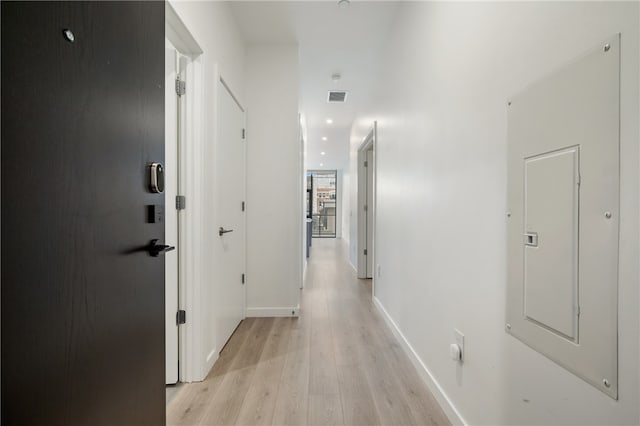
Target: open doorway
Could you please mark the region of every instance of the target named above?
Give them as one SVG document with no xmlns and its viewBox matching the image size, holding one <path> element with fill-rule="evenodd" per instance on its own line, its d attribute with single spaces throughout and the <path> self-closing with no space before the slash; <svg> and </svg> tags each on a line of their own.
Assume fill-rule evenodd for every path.
<svg viewBox="0 0 640 426">
<path fill-rule="evenodd" d="M 358 188 L 357 195 L 358 209 L 357 222 L 358 226 L 357 237 L 358 254 L 357 259 L 357 276 L 360 278 L 373 278 L 374 272 L 374 257 L 375 203 L 375 146 L 377 126 L 374 122 L 374 127 L 367 136 L 358 150 L 357 156 L 358 166 L 358 175 L 357 182 Z"/>
<path fill-rule="evenodd" d="M 336 238 L 337 232 L 337 203 L 338 199 L 337 174 L 337 170 L 317 170 L 308 172 L 308 196 L 310 200 L 310 204 L 312 223 L 312 238 Z"/>
</svg>

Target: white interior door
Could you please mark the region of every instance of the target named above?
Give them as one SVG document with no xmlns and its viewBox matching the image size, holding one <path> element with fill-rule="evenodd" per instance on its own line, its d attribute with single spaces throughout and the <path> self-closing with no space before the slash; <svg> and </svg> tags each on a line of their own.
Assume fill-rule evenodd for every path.
<svg viewBox="0 0 640 426">
<path fill-rule="evenodd" d="M 369 149 L 366 154 L 367 155 L 366 180 L 367 184 L 366 193 L 366 203 L 367 207 L 366 214 L 366 246 L 367 250 L 366 263 L 366 278 L 373 278 L 373 272 L 374 268 L 373 263 L 373 221 L 374 204 L 373 197 L 373 176 L 374 170 L 373 149 Z"/>
<path fill-rule="evenodd" d="M 244 130 L 244 112 L 224 83 L 218 81 L 218 136 L 215 169 L 217 188 L 217 213 L 219 232 L 215 237 L 220 245 L 221 261 L 216 279 L 218 283 L 215 296 L 218 315 L 216 339 L 216 347 L 221 350 L 239 323 L 244 318 L 245 296 L 243 277 L 245 270 L 245 219 L 243 209 L 245 194 L 246 164 Z"/>
<path fill-rule="evenodd" d="M 165 253 L 165 304 L 166 384 L 175 384 L 178 380 L 178 327 L 176 319 L 178 308 L 178 219 L 175 201 L 178 189 L 178 137 L 179 128 L 178 97 L 175 90 L 175 82 L 177 74 L 178 53 L 168 40 L 166 41 L 165 58 L 165 161 L 164 165 L 165 177 L 165 244 L 175 246 L 177 249 Z"/>
</svg>

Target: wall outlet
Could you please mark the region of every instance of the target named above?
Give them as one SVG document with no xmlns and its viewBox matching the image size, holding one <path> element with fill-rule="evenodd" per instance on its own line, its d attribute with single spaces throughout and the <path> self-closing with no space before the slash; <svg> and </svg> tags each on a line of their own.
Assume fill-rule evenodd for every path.
<svg viewBox="0 0 640 426">
<path fill-rule="evenodd" d="M 463 363 L 465 358 L 464 347 L 464 334 L 460 331 L 456 329 L 454 329 L 454 334 L 455 344 L 457 344 L 460 349 L 460 354 L 459 363 Z"/>
</svg>

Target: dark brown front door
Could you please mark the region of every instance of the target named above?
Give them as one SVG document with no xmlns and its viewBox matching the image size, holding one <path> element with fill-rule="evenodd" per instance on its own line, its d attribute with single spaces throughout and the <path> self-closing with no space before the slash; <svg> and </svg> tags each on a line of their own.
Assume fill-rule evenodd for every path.
<svg viewBox="0 0 640 426">
<path fill-rule="evenodd" d="M 1 11 L 1 389 L 3 425 L 51 424 L 118 425 L 165 424 L 164 368 L 164 256 L 152 257 L 141 249 L 153 239 L 164 240 L 164 223 L 148 223 L 147 206 L 164 206 L 164 196 L 148 191 L 147 164 L 164 161 L 164 2 L 74 2 L 2 2 Z"/>
</svg>

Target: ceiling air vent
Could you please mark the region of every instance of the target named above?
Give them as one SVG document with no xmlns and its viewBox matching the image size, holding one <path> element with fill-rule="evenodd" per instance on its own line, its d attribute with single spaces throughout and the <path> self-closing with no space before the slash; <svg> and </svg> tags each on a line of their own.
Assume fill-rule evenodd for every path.
<svg viewBox="0 0 640 426">
<path fill-rule="evenodd" d="M 328 102 L 331 103 L 335 102 L 342 103 L 346 101 L 347 96 L 348 92 L 346 91 L 329 91 L 328 94 Z"/>
</svg>

